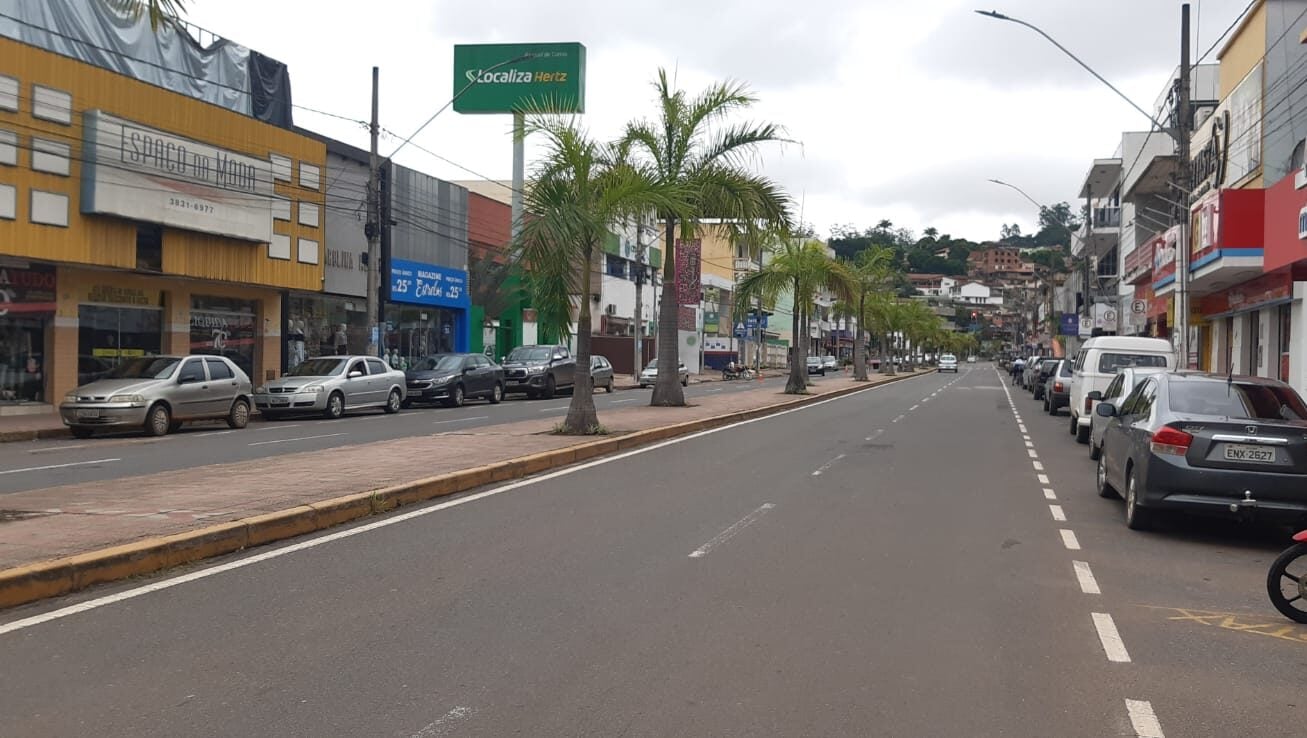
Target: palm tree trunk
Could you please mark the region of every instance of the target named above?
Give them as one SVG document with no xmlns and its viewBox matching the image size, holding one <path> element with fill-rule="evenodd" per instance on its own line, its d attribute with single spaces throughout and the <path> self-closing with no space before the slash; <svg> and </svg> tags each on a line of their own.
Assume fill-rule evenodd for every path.
<svg viewBox="0 0 1307 738">
<path fill-rule="evenodd" d="M 676 291 L 675 232 L 676 221 L 669 216 L 665 220 L 665 246 L 663 260 L 664 275 L 660 308 L 657 343 L 657 359 L 658 373 L 653 389 L 650 406 L 685 406 L 684 392 L 679 382 L 679 335 L 678 331 L 679 299 Z"/>
<path fill-rule="evenodd" d="M 593 246 L 584 249 L 585 255 L 582 278 L 582 297 L 578 317 L 576 361 L 572 397 L 562 432 L 569 435 L 582 435 L 591 433 L 599 424 L 593 396 L 593 384 L 590 369 L 592 320 L 590 295 L 591 289 L 591 260 L 593 256 Z"/>
<path fill-rule="evenodd" d="M 806 349 L 805 342 L 806 330 L 801 332 L 802 309 L 799 300 L 797 279 L 795 281 L 793 295 L 792 324 L 792 339 L 790 365 L 790 371 L 784 392 L 788 394 L 803 394 L 806 390 Z"/>
<path fill-rule="evenodd" d="M 865 292 L 859 294 L 858 312 L 854 338 L 854 377 L 856 381 L 868 381 L 865 357 L 865 344 L 863 318 L 865 314 Z"/>
</svg>

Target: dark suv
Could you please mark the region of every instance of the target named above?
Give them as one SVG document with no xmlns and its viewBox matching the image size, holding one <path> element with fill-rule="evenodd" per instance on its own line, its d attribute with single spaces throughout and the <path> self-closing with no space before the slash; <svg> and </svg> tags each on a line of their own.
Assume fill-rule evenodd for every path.
<svg viewBox="0 0 1307 738">
<path fill-rule="evenodd" d="M 573 387 L 576 362 L 567 347 L 559 345 L 528 345 L 513 349 L 502 361 L 505 379 L 504 394 L 525 393 L 528 398 L 544 397 L 552 398 L 558 390 Z"/>
</svg>

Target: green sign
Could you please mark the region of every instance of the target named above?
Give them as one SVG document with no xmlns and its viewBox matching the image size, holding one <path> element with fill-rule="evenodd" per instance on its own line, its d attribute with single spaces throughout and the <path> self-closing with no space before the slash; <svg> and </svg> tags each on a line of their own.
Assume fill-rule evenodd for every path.
<svg viewBox="0 0 1307 738">
<path fill-rule="evenodd" d="M 579 43 L 552 43 L 548 44 L 506 44 L 456 45 L 454 49 L 453 110 L 462 113 L 503 114 L 529 110 L 559 113 L 583 113 L 585 97 L 585 47 Z"/>
<path fill-rule="evenodd" d="M 704 330 L 705 334 L 718 334 L 720 322 L 718 311 L 705 311 L 704 316 Z"/>
</svg>

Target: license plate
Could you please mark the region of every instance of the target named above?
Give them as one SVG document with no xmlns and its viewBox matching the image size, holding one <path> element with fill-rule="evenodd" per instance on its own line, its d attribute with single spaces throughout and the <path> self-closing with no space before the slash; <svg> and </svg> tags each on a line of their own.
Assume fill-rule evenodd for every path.
<svg viewBox="0 0 1307 738">
<path fill-rule="evenodd" d="M 1224 459 L 1228 461 L 1263 463 L 1275 463 L 1276 459 L 1275 449 L 1261 446 L 1229 444 L 1223 448 Z"/>
<path fill-rule="evenodd" d="M 273 405 L 289 405 L 289 399 L 281 398 L 272 398 L 269 402 Z"/>
<path fill-rule="evenodd" d="M 76 417 L 86 419 L 95 419 L 100 417 L 100 413 L 98 409 L 78 409 L 76 412 Z"/>
</svg>

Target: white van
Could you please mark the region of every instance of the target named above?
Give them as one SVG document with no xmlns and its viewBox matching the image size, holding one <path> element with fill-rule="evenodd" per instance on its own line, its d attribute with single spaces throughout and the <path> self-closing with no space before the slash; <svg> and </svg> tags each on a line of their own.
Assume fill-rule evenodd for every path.
<svg viewBox="0 0 1307 738">
<path fill-rule="evenodd" d="M 1070 402 L 1070 431 L 1079 443 L 1089 443 L 1095 401 L 1086 397 L 1092 392 L 1105 390 L 1121 367 L 1160 367 L 1173 370 L 1176 366 L 1175 350 L 1168 340 L 1158 338 L 1102 336 L 1088 339 L 1075 357 Z"/>
</svg>

